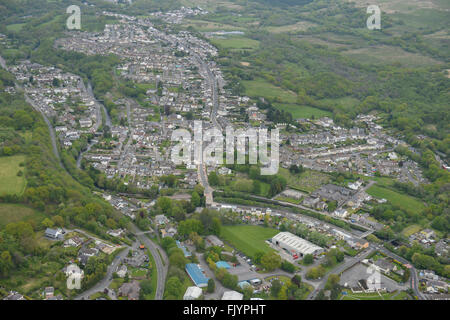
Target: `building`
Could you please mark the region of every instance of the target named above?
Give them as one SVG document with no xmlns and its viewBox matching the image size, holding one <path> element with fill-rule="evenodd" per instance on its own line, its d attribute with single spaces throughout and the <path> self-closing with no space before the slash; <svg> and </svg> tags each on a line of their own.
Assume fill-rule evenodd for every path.
<svg viewBox="0 0 450 320">
<path fill-rule="evenodd" d="M 203 293 L 201 288 L 196 286 L 190 286 L 192 287 L 188 287 L 183 297 L 183 300 L 195 300 L 201 297 L 202 293 Z"/>
<path fill-rule="evenodd" d="M 45 237 L 46 237 L 53 240 L 60 240 L 64 239 L 64 236 L 61 229 L 55 229 L 47 228 L 45 232 Z"/>
<path fill-rule="evenodd" d="M 192 255 L 184 245 L 181 245 L 180 241 L 177 240 L 176 243 L 177 247 L 181 249 L 182 250 L 185 257 L 188 258 L 192 256 Z"/>
<path fill-rule="evenodd" d="M 208 235 L 206 238 L 207 243 L 211 245 L 212 246 L 216 246 L 223 247 L 224 245 L 223 241 L 220 240 L 217 236 L 213 235 Z"/>
<path fill-rule="evenodd" d="M 273 244 L 287 251 L 292 255 L 296 255 L 299 257 L 303 256 L 307 254 L 317 255 L 324 251 L 322 248 L 316 245 L 289 232 L 280 232 L 272 238 L 272 244 Z"/>
<path fill-rule="evenodd" d="M 243 294 L 240 293 L 236 291 L 225 291 L 223 295 L 221 300 L 243 300 Z"/>
<path fill-rule="evenodd" d="M 193 263 L 190 263 L 186 264 L 185 269 L 189 276 L 196 286 L 201 287 L 199 288 L 206 287 L 209 279 L 204 275 L 203 271 L 200 267 L 199 265 Z"/>
<path fill-rule="evenodd" d="M 229 269 L 232 267 L 225 261 L 220 261 L 216 262 L 217 269 L 218 268 L 222 268 Z"/>
</svg>

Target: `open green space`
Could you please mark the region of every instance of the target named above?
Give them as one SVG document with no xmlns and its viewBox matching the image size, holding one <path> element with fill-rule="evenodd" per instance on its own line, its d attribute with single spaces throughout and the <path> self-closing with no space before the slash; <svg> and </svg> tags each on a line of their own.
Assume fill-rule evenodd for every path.
<svg viewBox="0 0 450 320">
<path fill-rule="evenodd" d="M 271 238 L 279 232 L 279 231 L 275 229 L 258 226 L 244 225 L 239 225 L 235 226 L 226 226 L 222 227 L 221 233 L 221 237 L 232 245 L 238 250 L 242 252 L 248 256 L 254 256 L 255 253 L 259 251 L 268 252 L 272 250 L 265 242 L 266 240 Z"/>
<path fill-rule="evenodd" d="M 311 192 L 323 185 L 330 182 L 331 180 L 330 176 L 326 174 L 320 172 L 316 172 L 311 170 L 306 170 L 300 174 L 291 174 L 288 169 L 280 168 L 278 173 L 285 178 L 289 187 L 299 190 L 307 192 Z"/>
<path fill-rule="evenodd" d="M 213 44 L 227 49 L 252 50 L 259 48 L 259 41 L 244 37 L 238 36 L 231 36 L 233 37 L 221 38 L 212 38 L 211 41 Z"/>
<path fill-rule="evenodd" d="M 24 168 L 19 166 L 19 164 L 25 161 L 25 156 L 21 155 L 14 156 L 0 157 L 0 194 L 14 194 L 21 195 L 25 188 L 26 184 L 26 180 L 24 176 Z M 19 171 L 22 171 L 22 176 L 18 176 Z"/>
<path fill-rule="evenodd" d="M 44 218 L 46 218 L 44 214 L 33 209 L 20 204 L 10 204 L 2 203 L 0 206 L 0 229 L 10 223 L 13 223 L 21 221 L 33 221 L 38 222 Z"/>
<path fill-rule="evenodd" d="M 274 103 L 275 108 L 291 113 L 294 119 L 305 118 L 312 119 L 310 118 L 316 119 L 324 117 L 330 117 L 333 115 L 328 111 L 327 111 L 312 107 L 303 105 L 294 104 Z"/>
<path fill-rule="evenodd" d="M 372 196 L 380 199 L 384 198 L 390 202 L 394 205 L 399 207 L 405 210 L 416 213 L 421 213 L 425 208 L 424 204 L 415 198 L 404 194 L 399 193 L 395 191 L 374 185 L 367 189 L 367 193 Z"/>
<path fill-rule="evenodd" d="M 251 97 L 261 97 L 272 100 L 273 99 L 278 98 L 281 102 L 295 104 L 297 99 L 297 95 L 293 92 L 287 91 L 270 83 L 263 79 L 257 79 L 253 80 L 247 80 L 242 82 L 246 90 L 246 94 Z"/>
</svg>

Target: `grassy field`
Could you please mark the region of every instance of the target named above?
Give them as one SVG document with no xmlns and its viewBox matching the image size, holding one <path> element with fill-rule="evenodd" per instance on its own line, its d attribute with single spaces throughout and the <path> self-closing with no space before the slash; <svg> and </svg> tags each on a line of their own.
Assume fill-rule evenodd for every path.
<svg viewBox="0 0 450 320">
<path fill-rule="evenodd" d="M 297 95 L 293 92 L 287 91 L 268 82 L 263 79 L 254 79 L 256 80 L 244 81 L 241 82 L 244 84 L 246 90 L 246 94 L 251 97 L 263 97 L 267 99 L 279 98 L 282 102 L 290 104 L 295 104 L 297 99 Z"/>
<path fill-rule="evenodd" d="M 350 293 L 350 291 L 347 295 L 343 295 L 341 299 L 342 300 L 391 300 L 391 298 L 397 294 L 397 292 L 387 293 L 381 293 L 381 295 L 377 293 Z M 402 293 L 398 294 L 401 295 L 401 294 Z"/>
<path fill-rule="evenodd" d="M 212 43 L 216 45 L 227 49 L 252 50 L 259 48 L 259 41 L 244 37 L 232 36 L 234 37 L 222 38 L 213 38 L 211 39 Z"/>
<path fill-rule="evenodd" d="M 419 232 L 422 228 L 421 226 L 414 224 L 407 227 L 402 230 L 402 234 L 407 237 L 408 237 L 415 233 Z"/>
<path fill-rule="evenodd" d="M 0 204 L 0 229 L 10 223 L 21 221 L 33 221 L 40 222 L 45 216 L 44 214 L 33 209 L 19 204 Z"/>
<path fill-rule="evenodd" d="M 26 180 L 24 176 L 19 177 L 17 174 L 20 170 L 24 171 L 24 168 L 20 167 L 19 164 L 25 161 L 25 156 L 21 155 L 17 155 L 19 156 L 0 157 L 0 181 L 3 181 L 0 185 L 0 194 L 16 194 L 21 195 L 25 188 L 26 184 Z"/>
<path fill-rule="evenodd" d="M 316 119 L 327 116 L 327 117 L 331 117 L 332 115 L 330 112 L 326 111 L 316 108 L 307 106 L 303 106 L 295 104 L 290 104 L 274 103 L 274 105 L 277 109 L 282 110 L 283 110 L 292 114 L 293 118 L 297 119 L 302 118 L 306 118 L 310 119 L 314 117 Z"/>
<path fill-rule="evenodd" d="M 226 226 L 222 227 L 221 236 L 225 240 L 232 244 L 237 250 L 242 251 L 245 255 L 249 256 L 253 256 L 258 251 L 268 252 L 272 250 L 264 241 L 271 238 L 280 231 L 271 228 L 267 228 L 259 226 L 243 225 L 239 225 L 237 226 Z"/>
<path fill-rule="evenodd" d="M 374 185 L 367 190 L 367 193 L 372 196 L 378 198 L 383 198 L 387 200 L 392 203 L 392 204 L 410 212 L 419 213 L 423 211 L 425 207 L 422 202 L 410 196 L 402 194 L 392 190 Z"/>
<path fill-rule="evenodd" d="M 316 172 L 311 170 L 305 170 L 303 173 L 294 175 L 289 172 L 289 170 L 282 168 L 279 169 L 279 174 L 283 176 L 287 181 L 287 185 L 292 188 L 307 192 L 311 192 L 315 190 L 326 183 L 330 182 L 330 177 L 326 174 L 320 172 Z"/>
<path fill-rule="evenodd" d="M 8 31 L 18 32 L 27 24 L 23 23 L 19 23 L 15 24 L 11 24 L 6 26 L 6 27 Z"/>
</svg>

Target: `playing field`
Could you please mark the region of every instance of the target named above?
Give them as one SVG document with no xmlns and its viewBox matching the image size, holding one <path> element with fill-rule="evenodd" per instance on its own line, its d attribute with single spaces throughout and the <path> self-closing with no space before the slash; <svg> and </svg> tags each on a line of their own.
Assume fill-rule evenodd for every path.
<svg viewBox="0 0 450 320">
<path fill-rule="evenodd" d="M 17 174 L 20 170 L 24 171 L 24 168 L 19 166 L 20 163 L 25 161 L 25 156 L 20 155 L 17 156 L 0 157 L 0 181 L 2 182 L 0 185 L 0 194 L 22 194 L 25 188 L 26 180 L 24 176 L 17 176 Z"/>
<path fill-rule="evenodd" d="M 399 193 L 392 190 L 374 185 L 367 190 L 367 193 L 372 196 L 381 199 L 383 198 L 387 200 L 392 203 L 392 204 L 410 212 L 419 213 L 423 211 L 425 207 L 422 202 L 410 196 Z"/>
<path fill-rule="evenodd" d="M 259 251 L 268 252 L 272 250 L 264 241 L 271 238 L 275 235 L 279 233 L 279 231 L 275 229 L 258 226 L 244 225 L 239 225 L 237 226 L 226 226 L 222 227 L 221 234 L 222 239 L 232 244 L 235 248 L 243 253 L 248 256 L 252 256 Z"/>
</svg>

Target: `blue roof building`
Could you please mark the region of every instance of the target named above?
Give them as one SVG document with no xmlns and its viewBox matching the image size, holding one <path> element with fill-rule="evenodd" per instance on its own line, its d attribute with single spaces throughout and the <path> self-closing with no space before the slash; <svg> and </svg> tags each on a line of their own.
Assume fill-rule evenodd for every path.
<svg viewBox="0 0 450 320">
<path fill-rule="evenodd" d="M 209 279 L 204 274 L 201 268 L 196 264 L 192 263 L 188 263 L 187 265 L 186 263 L 185 269 L 189 276 L 196 286 L 201 287 L 206 287 Z"/>
<path fill-rule="evenodd" d="M 217 269 L 218 268 L 222 268 L 229 269 L 232 267 L 225 261 L 220 261 L 216 262 Z"/>
<path fill-rule="evenodd" d="M 177 240 L 176 243 L 177 247 L 181 249 L 182 250 L 185 257 L 188 258 L 192 256 L 192 255 L 187 249 L 185 246 L 181 245 L 180 241 Z"/>
</svg>

